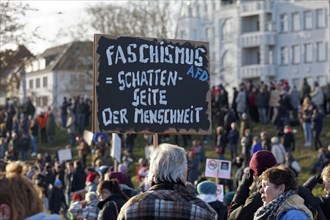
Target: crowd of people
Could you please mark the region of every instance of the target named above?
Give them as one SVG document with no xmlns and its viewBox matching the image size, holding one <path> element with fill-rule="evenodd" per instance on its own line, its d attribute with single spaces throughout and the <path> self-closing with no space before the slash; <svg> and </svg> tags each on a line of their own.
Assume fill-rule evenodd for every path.
<svg viewBox="0 0 330 220">
<path fill-rule="evenodd" d="M 189 170 L 187 157 L 185 149 L 176 145 L 163 143 L 155 148 L 151 156 L 147 174 L 144 183 L 149 185 L 136 191 L 129 183 L 129 176 L 125 172 L 126 167 L 122 163 L 119 171 L 114 171 L 109 167 L 101 167 L 96 170 L 91 168 L 85 170 L 79 161 L 66 163 L 67 167 L 63 172 L 59 163 L 54 171 L 44 172 L 31 169 L 22 161 L 7 161 L 0 159 L 0 219 L 16 220 L 23 219 L 32 220 L 37 219 L 54 220 L 63 218 L 68 219 L 88 220 L 113 219 L 251 219 L 304 219 L 308 220 L 317 219 L 329 219 L 330 191 L 330 164 L 326 165 L 318 175 L 312 176 L 301 186 L 299 186 L 295 172 L 290 168 L 282 164 L 278 164 L 272 152 L 265 150 L 260 150 L 253 154 L 249 164 L 245 169 L 241 182 L 235 192 L 226 193 L 224 201 L 219 201 L 217 194 L 217 184 L 203 177 L 195 185 L 186 180 Z M 314 196 L 312 190 L 319 183 L 324 183 L 325 196 Z M 59 216 L 61 208 L 69 213 L 62 212 Z M 55 178 L 54 182 L 49 182 L 51 177 Z"/>
<path fill-rule="evenodd" d="M 90 101 L 82 97 L 71 99 L 64 98 L 61 110 L 61 118 L 57 119 L 51 108 L 37 114 L 33 104 L 30 99 L 20 107 L 9 99 L 0 111 L 0 219 L 88 219 L 269 219 L 330 219 L 329 207 L 330 183 L 330 145 L 327 149 L 322 142 L 323 122 L 325 115 L 330 113 L 330 96 L 315 83 L 313 89 L 305 79 L 300 92 L 284 80 L 279 82 L 267 84 L 261 82 L 255 85 L 250 82 L 240 84 L 238 91 L 234 90 L 233 100 L 229 102 L 228 93 L 222 85 L 214 87 L 212 91 L 212 116 L 215 127 L 215 136 L 205 135 L 202 140 L 193 138 L 189 135 L 178 135 L 173 138 L 174 144 L 168 144 L 173 139 L 168 135 L 159 135 L 160 146 L 153 146 L 153 135 L 144 135 L 146 147 L 144 157 L 137 160 L 133 154 L 137 134 L 120 134 L 123 141 L 123 156 L 121 162 L 117 167 L 110 155 L 111 141 L 107 133 L 95 133 L 91 145 L 83 137 L 84 130 L 90 126 Z M 214 149 L 214 154 L 220 159 L 232 161 L 232 174 L 230 179 L 218 179 L 219 183 L 224 185 L 224 199 L 220 202 L 217 196 L 217 184 L 205 177 L 202 171 L 205 164 L 205 150 Z M 300 147 L 296 142 L 296 133 L 301 131 L 304 135 L 304 148 L 318 151 L 318 158 L 310 169 L 311 178 L 299 187 L 297 179 L 301 170 L 299 161 L 293 157 L 293 152 Z M 77 155 L 73 160 L 60 162 L 57 154 L 53 152 L 40 153 L 39 144 L 53 145 L 56 141 L 55 129 L 58 124 L 67 131 L 67 148 Z M 255 130 L 253 123 L 267 125 L 273 124 L 277 133 L 271 134 L 266 130 Z M 323 182 L 327 196 L 314 196 L 312 190 L 317 184 Z M 29 195 L 31 200 L 20 198 Z M 132 176 L 137 176 L 133 185 Z M 34 201 L 35 206 L 27 204 Z M 30 193 L 26 195 L 18 190 Z M 25 186 L 17 187 L 17 183 Z M 180 136 L 183 141 L 180 145 Z"/>
</svg>

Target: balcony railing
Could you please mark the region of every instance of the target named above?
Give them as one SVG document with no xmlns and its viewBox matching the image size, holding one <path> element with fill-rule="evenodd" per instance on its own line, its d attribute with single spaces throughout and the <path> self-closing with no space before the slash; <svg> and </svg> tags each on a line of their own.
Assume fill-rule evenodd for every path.
<svg viewBox="0 0 330 220">
<path fill-rule="evenodd" d="M 246 48 L 250 47 L 254 47 L 262 45 L 274 45 L 275 43 L 275 33 L 271 32 L 253 32 L 251 33 L 246 33 L 241 35 L 241 40 L 240 38 L 241 46 L 241 47 Z"/>
<path fill-rule="evenodd" d="M 241 2 L 241 8 L 240 6 L 241 15 L 250 15 L 254 13 L 256 13 L 256 15 L 259 11 L 266 12 L 271 12 L 273 8 L 273 1 L 255 1 L 251 2 Z"/>
<path fill-rule="evenodd" d="M 276 69 L 275 65 L 271 64 L 269 65 L 254 65 L 244 66 L 240 68 L 240 77 L 243 79 L 256 78 L 260 78 L 263 76 L 268 76 L 274 77 L 276 73 Z"/>
</svg>

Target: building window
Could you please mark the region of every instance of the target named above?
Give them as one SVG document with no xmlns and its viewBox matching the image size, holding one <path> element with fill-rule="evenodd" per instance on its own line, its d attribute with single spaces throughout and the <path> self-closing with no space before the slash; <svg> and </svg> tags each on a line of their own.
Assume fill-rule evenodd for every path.
<svg viewBox="0 0 330 220">
<path fill-rule="evenodd" d="M 183 39 L 185 38 L 185 34 L 186 35 L 184 30 L 180 31 L 180 38 Z"/>
<path fill-rule="evenodd" d="M 325 61 L 326 59 L 326 46 L 324 42 L 318 42 L 316 43 L 317 55 L 317 61 Z"/>
<path fill-rule="evenodd" d="M 305 11 L 304 14 L 304 20 L 305 28 L 306 30 L 311 29 L 312 29 L 312 12 L 310 11 Z"/>
<path fill-rule="evenodd" d="M 36 88 L 40 88 L 40 78 L 37 78 L 36 81 Z"/>
<path fill-rule="evenodd" d="M 33 89 L 33 79 L 29 80 L 29 88 L 32 89 Z"/>
<path fill-rule="evenodd" d="M 47 107 L 48 105 L 48 97 L 47 96 L 43 96 L 42 99 L 42 105 L 43 107 Z"/>
<path fill-rule="evenodd" d="M 40 96 L 42 97 L 37 97 L 36 100 L 36 106 L 39 107 L 47 107 L 48 105 L 48 97 L 46 96 Z"/>
<path fill-rule="evenodd" d="M 307 44 L 306 43 L 304 47 L 305 51 L 305 63 L 309 63 L 313 61 L 313 57 L 312 44 L 310 43 Z"/>
<path fill-rule="evenodd" d="M 192 17 L 192 7 L 190 6 L 188 6 L 188 17 Z"/>
<path fill-rule="evenodd" d="M 273 52 L 273 47 L 270 47 L 268 53 L 268 64 L 273 64 L 273 59 L 274 61 L 273 55 L 274 57 Z"/>
<path fill-rule="evenodd" d="M 228 19 L 226 20 L 225 20 L 222 26 L 222 28 L 221 32 L 222 38 L 221 38 L 223 41 L 227 41 L 231 39 L 232 39 L 233 29 L 233 19 Z"/>
<path fill-rule="evenodd" d="M 298 12 L 294 13 L 292 15 L 292 30 L 295 31 L 300 31 L 300 16 Z"/>
<path fill-rule="evenodd" d="M 282 14 L 280 17 L 280 26 L 281 24 L 280 29 L 280 31 L 283 32 L 287 32 L 288 30 L 288 18 L 287 14 Z"/>
<path fill-rule="evenodd" d="M 281 53 L 280 51 L 281 59 L 281 65 L 287 65 L 289 62 L 289 58 L 288 54 L 289 50 L 288 52 L 288 47 L 284 46 L 286 47 L 281 47 Z"/>
<path fill-rule="evenodd" d="M 48 82 L 47 81 L 47 77 L 43 77 L 43 86 L 44 88 L 47 87 Z"/>
<path fill-rule="evenodd" d="M 293 64 L 299 64 L 300 62 L 300 53 L 301 55 L 300 50 L 300 45 L 294 45 L 292 48 L 293 60 L 292 58 Z"/>
<path fill-rule="evenodd" d="M 200 15 L 200 6 L 196 6 L 196 16 L 194 17 L 199 17 Z"/>
<path fill-rule="evenodd" d="M 324 9 L 318 9 L 316 10 L 316 14 L 317 18 L 316 16 L 317 22 L 317 28 L 324 28 L 325 26 L 325 13 Z"/>
</svg>

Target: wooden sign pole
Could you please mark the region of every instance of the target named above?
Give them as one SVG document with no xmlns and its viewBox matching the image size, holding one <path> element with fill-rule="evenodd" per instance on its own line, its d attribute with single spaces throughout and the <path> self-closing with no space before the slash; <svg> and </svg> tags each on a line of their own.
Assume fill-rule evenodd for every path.
<svg viewBox="0 0 330 220">
<path fill-rule="evenodd" d="M 158 135 L 159 134 L 155 133 L 153 135 L 153 143 L 154 147 L 157 147 L 158 145 Z"/>
</svg>

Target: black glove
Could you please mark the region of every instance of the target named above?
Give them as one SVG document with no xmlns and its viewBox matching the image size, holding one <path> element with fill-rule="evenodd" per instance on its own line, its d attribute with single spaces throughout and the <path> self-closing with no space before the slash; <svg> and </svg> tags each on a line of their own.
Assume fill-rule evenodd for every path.
<svg viewBox="0 0 330 220">
<path fill-rule="evenodd" d="M 252 169 L 248 168 L 248 170 L 245 170 L 242 180 L 242 182 L 238 187 L 237 191 L 233 199 L 233 204 L 235 203 L 239 205 L 244 204 L 246 199 L 248 198 L 250 191 L 249 187 L 250 187 L 253 182 L 253 173 L 254 173 Z"/>
<path fill-rule="evenodd" d="M 314 187 L 315 187 L 317 183 L 321 183 L 323 182 L 321 176 L 322 175 L 316 175 L 318 176 L 313 176 L 308 179 L 303 185 L 303 186 L 307 188 L 311 191 L 312 191 Z"/>
<path fill-rule="evenodd" d="M 254 179 L 253 178 L 254 171 L 252 169 L 248 168 L 244 174 L 242 180 L 242 184 L 243 184 L 249 187 L 252 184 Z"/>
</svg>

